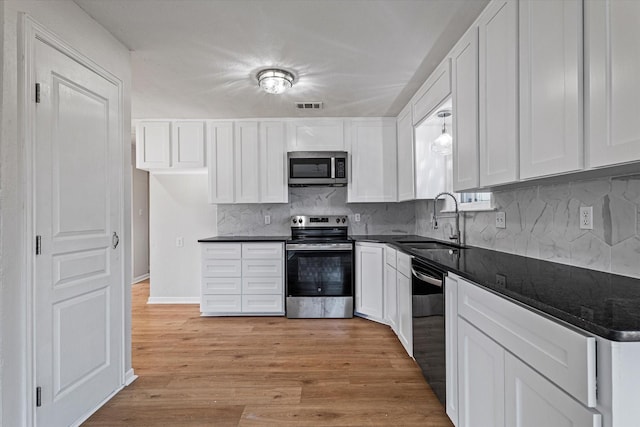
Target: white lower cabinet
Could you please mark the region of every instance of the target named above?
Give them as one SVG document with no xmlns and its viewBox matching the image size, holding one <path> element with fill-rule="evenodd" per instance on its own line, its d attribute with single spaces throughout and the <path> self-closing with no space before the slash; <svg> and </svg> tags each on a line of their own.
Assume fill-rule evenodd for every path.
<svg viewBox="0 0 640 427">
<path fill-rule="evenodd" d="M 398 331 L 398 317 L 397 294 L 397 272 L 395 264 L 396 256 L 396 250 L 387 246 L 384 250 L 385 254 L 384 277 L 384 320 L 392 329 L 397 335 Z"/>
<path fill-rule="evenodd" d="M 383 272 L 384 260 L 384 245 L 380 244 L 363 242 L 357 242 L 355 249 L 356 286 L 355 313 L 360 316 L 381 322 L 384 322 L 383 297 L 383 284 L 384 276 Z"/>
<path fill-rule="evenodd" d="M 284 315 L 284 280 L 283 276 L 284 250 L 282 243 L 222 243 L 202 243 L 202 254 L 201 310 L 202 316 L 239 315 Z"/>
<path fill-rule="evenodd" d="M 413 308 L 412 299 L 411 259 L 410 256 L 398 251 L 397 258 L 397 296 L 398 318 L 398 337 L 403 345 L 409 356 L 413 357 L 413 335 L 412 312 Z"/>
</svg>

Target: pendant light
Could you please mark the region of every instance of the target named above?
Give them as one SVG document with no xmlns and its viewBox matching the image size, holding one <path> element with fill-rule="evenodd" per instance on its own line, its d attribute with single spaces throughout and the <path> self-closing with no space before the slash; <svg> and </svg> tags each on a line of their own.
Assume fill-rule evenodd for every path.
<svg viewBox="0 0 640 427">
<path fill-rule="evenodd" d="M 273 69 L 265 69 L 257 73 L 257 79 L 260 87 L 266 92 L 272 94 L 280 94 L 292 87 L 294 78 L 293 74 L 285 70 L 272 68 Z"/>
<path fill-rule="evenodd" d="M 437 116 L 443 118 L 442 132 L 440 136 L 434 140 L 431 146 L 431 150 L 436 153 L 444 155 L 448 155 L 452 153 L 452 139 L 451 134 L 447 133 L 445 119 L 451 115 L 451 110 L 441 110 L 437 112 Z"/>
</svg>

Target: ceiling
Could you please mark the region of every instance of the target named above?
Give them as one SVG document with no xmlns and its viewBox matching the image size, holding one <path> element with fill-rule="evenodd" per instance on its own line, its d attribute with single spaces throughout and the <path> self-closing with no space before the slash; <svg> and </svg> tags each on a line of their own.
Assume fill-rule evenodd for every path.
<svg viewBox="0 0 640 427">
<path fill-rule="evenodd" d="M 396 116 L 432 71 L 479 14 L 489 0 L 73 0 L 132 51 L 132 114 L 134 119 L 151 118 L 196 118 L 301 117 Z M 293 88 L 281 95 L 264 94 L 257 85 L 256 72 L 271 65 L 293 71 L 296 78 Z M 296 110 L 296 101 L 322 101 L 325 107 L 320 111 Z"/>
</svg>

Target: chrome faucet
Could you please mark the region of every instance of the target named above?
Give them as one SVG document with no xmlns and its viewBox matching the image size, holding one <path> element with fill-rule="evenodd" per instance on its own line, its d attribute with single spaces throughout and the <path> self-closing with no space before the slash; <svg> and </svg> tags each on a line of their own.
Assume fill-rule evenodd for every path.
<svg viewBox="0 0 640 427">
<path fill-rule="evenodd" d="M 450 215 L 442 215 L 438 216 L 437 211 L 437 202 L 440 197 L 446 195 L 450 196 L 453 200 L 455 205 L 455 219 L 456 233 L 451 235 L 448 239 L 456 241 L 457 244 L 462 245 L 462 236 L 460 226 L 460 216 L 457 199 L 453 193 L 447 192 L 440 192 L 434 199 L 434 207 L 432 219 L 433 221 L 433 230 L 438 229 L 438 218 L 444 218 L 453 217 Z"/>
</svg>

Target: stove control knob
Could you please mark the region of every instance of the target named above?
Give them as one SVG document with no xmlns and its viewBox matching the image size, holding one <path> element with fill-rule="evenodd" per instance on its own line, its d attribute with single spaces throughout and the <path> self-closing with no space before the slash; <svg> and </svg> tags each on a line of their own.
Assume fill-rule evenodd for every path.
<svg viewBox="0 0 640 427">
<path fill-rule="evenodd" d="M 301 218 L 299 218 L 298 221 L 299 224 L 302 224 L 303 223 L 303 219 Z"/>
<path fill-rule="evenodd" d="M 292 224 L 296 224 L 297 222 L 296 218 L 293 218 L 292 222 L 294 223 Z"/>
<path fill-rule="evenodd" d="M 336 223 L 340 223 L 340 219 L 338 218 L 336 218 Z"/>
<path fill-rule="evenodd" d="M 345 223 L 346 222 L 346 218 L 343 217 L 342 219 L 342 223 Z"/>
</svg>

